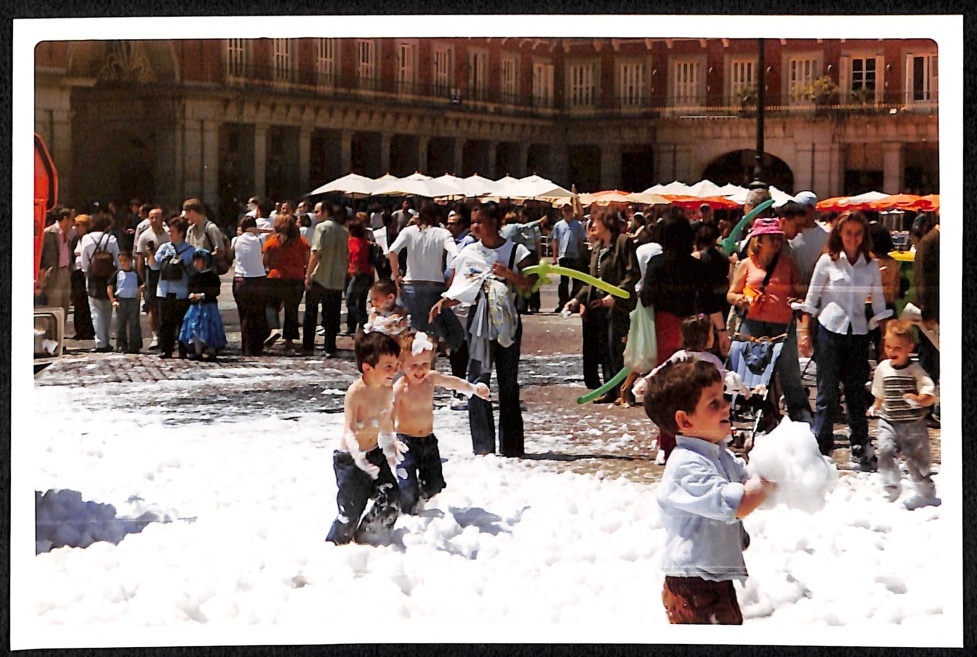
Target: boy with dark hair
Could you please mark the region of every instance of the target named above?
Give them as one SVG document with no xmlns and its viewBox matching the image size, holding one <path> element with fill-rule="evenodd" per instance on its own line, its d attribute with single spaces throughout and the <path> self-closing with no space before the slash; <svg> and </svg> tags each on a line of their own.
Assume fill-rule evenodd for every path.
<svg viewBox="0 0 977 657">
<path fill-rule="evenodd" d="M 133 257 L 131 251 L 121 251 L 118 256 L 119 268 L 109 280 L 106 291 L 108 298 L 116 312 L 116 350 L 121 353 L 138 354 L 142 346 L 142 338 L 140 322 L 139 304 L 144 288 L 142 277 L 133 268 Z"/>
<path fill-rule="evenodd" d="M 394 379 L 400 370 L 400 347 L 396 340 L 382 333 L 374 332 L 359 335 L 354 342 L 357 368 L 363 374 L 348 387 L 344 402 L 344 428 L 339 449 L 333 451 L 334 467 L 338 488 L 337 498 L 338 514 L 326 538 L 330 543 L 345 544 L 355 537 L 360 538 L 380 527 L 388 529 L 394 525 L 400 509 L 400 495 L 394 472 L 408 448 L 395 436 L 392 416 Z M 374 505 L 361 521 L 361 516 L 370 497 L 377 497 Z"/>
<path fill-rule="evenodd" d="M 935 485 L 932 480 L 930 448 L 926 417 L 930 408 L 938 401 L 935 383 L 919 364 L 911 362 L 910 357 L 914 344 L 912 326 L 907 322 L 894 320 L 887 323 L 884 339 L 884 348 L 888 359 L 879 363 L 875 371 L 871 392 L 876 399 L 866 414 L 878 416 L 877 436 L 878 442 L 878 470 L 883 478 L 885 495 L 889 501 L 896 501 L 901 493 L 901 475 L 896 456 L 900 451 L 904 454 L 908 471 L 916 489 L 916 494 L 905 501 L 904 506 L 911 510 L 926 506 L 939 506 L 941 501 L 936 495 Z"/>
<path fill-rule="evenodd" d="M 742 554 L 748 542 L 740 520 L 756 509 L 767 497 L 774 484 L 758 477 L 749 478 L 744 462 L 724 447 L 730 435 L 729 403 L 724 397 L 723 379 L 714 365 L 705 361 L 685 360 L 667 364 L 650 378 L 644 400 L 645 411 L 656 425 L 676 435 L 676 446 L 667 462 L 657 496 L 666 533 L 663 567 L 665 578 L 662 599 L 671 624 L 743 624 L 732 579 L 746 580 L 747 572 Z"/>
</svg>

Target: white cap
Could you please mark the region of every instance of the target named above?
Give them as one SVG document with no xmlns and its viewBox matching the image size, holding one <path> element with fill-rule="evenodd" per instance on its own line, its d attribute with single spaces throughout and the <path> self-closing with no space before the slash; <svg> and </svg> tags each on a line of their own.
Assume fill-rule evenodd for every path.
<svg viewBox="0 0 977 657">
<path fill-rule="evenodd" d="M 818 197 L 811 191 L 801 191 L 795 195 L 794 199 L 799 205 L 811 207 L 815 207 L 818 201 Z"/>
</svg>

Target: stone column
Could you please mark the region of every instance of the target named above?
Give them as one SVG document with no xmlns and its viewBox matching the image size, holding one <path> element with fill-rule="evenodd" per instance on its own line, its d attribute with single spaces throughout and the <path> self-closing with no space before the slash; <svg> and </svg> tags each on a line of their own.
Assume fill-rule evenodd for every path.
<svg viewBox="0 0 977 657">
<path fill-rule="evenodd" d="M 464 177 L 463 164 L 464 164 L 463 157 L 464 146 L 466 141 L 464 137 L 456 137 L 454 143 L 453 166 L 453 175 L 460 177 Z"/>
<path fill-rule="evenodd" d="M 417 163 L 416 170 L 431 176 L 435 177 L 446 172 L 435 172 L 427 171 L 429 154 L 430 136 L 422 135 L 417 135 L 418 148 L 417 153 Z"/>
<path fill-rule="evenodd" d="M 202 154 L 203 132 L 203 121 L 189 116 L 184 118 L 183 129 L 183 196 L 199 196 L 202 192 L 202 175 L 203 171 Z"/>
<path fill-rule="evenodd" d="M 903 191 L 904 183 L 904 153 L 903 144 L 899 143 L 883 143 L 883 171 L 884 179 L 882 192 L 889 194 L 898 194 Z"/>
<path fill-rule="evenodd" d="M 300 127 L 299 136 L 299 146 L 298 150 L 299 164 L 298 162 L 300 184 L 303 190 L 311 189 L 309 182 L 311 158 L 311 138 L 313 131 L 313 127 L 308 125 L 304 125 Z"/>
<path fill-rule="evenodd" d="M 499 176 L 496 170 L 496 164 L 498 152 L 499 142 L 495 141 L 489 141 L 487 144 L 487 160 L 483 176 L 490 179 L 497 179 Z"/>
<path fill-rule="evenodd" d="M 384 175 L 390 171 L 391 154 L 390 151 L 393 134 L 388 132 L 381 132 L 380 137 L 380 149 L 379 158 L 380 168 L 379 175 Z"/>
<path fill-rule="evenodd" d="M 352 158 L 352 147 L 353 131 L 348 129 L 342 129 L 340 133 L 340 176 L 345 175 L 351 172 Z"/>
<path fill-rule="evenodd" d="M 530 174 L 527 170 L 530 145 L 529 141 L 519 141 L 516 145 L 516 161 L 512 172 L 502 172 L 502 175 L 508 174 L 514 177 L 524 177 Z"/>
<path fill-rule="evenodd" d="M 219 123 L 214 120 L 203 120 L 201 141 L 203 170 L 201 183 L 202 199 L 213 208 L 219 207 Z"/>
<path fill-rule="evenodd" d="M 268 124 L 256 124 L 254 127 L 254 177 L 255 195 L 265 195 L 266 191 L 267 140 Z"/>
<path fill-rule="evenodd" d="M 794 144 L 794 149 L 796 156 L 793 169 L 794 177 L 794 193 L 805 190 L 814 191 L 814 174 L 815 164 L 814 159 L 816 150 L 818 150 L 816 143 Z"/>
<path fill-rule="evenodd" d="M 621 146 L 618 144 L 605 144 L 601 150 L 600 172 L 601 188 L 605 190 L 616 189 L 620 186 L 621 180 Z"/>
</svg>

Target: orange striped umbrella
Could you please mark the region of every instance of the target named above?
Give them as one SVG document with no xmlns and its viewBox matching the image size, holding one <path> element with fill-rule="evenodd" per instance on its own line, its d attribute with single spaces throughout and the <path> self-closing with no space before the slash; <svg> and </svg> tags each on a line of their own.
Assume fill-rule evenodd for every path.
<svg viewBox="0 0 977 657">
<path fill-rule="evenodd" d="M 711 209 L 728 209 L 740 207 L 740 204 L 727 198 L 718 196 L 706 197 L 700 197 L 681 195 L 662 195 L 671 203 L 686 208 L 697 208 L 704 204 L 708 204 Z"/>
</svg>

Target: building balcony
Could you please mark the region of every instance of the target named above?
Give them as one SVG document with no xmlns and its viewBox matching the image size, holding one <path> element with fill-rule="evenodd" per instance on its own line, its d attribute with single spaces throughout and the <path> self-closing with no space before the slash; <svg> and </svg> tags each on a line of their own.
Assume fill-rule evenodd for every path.
<svg viewBox="0 0 977 657">
<path fill-rule="evenodd" d="M 662 118 L 693 119 L 719 119 L 752 118 L 756 117 L 756 104 L 735 101 L 720 105 L 711 105 L 694 98 L 676 98 L 664 95 L 639 95 L 632 93 L 625 97 L 602 93 L 601 89 L 595 89 L 589 104 L 564 100 L 561 107 L 553 98 L 507 92 L 491 89 L 375 78 L 363 79 L 329 75 L 310 70 L 296 70 L 284 75 L 268 67 L 248 66 L 225 75 L 223 82 L 229 88 L 276 92 L 302 97 L 332 99 L 381 101 L 389 106 L 402 105 L 425 108 L 518 116 L 581 118 L 589 117 L 649 119 Z M 938 96 L 934 92 L 929 99 L 918 100 L 905 93 L 889 93 L 878 101 L 832 100 L 821 103 L 806 101 L 783 103 L 781 99 L 765 104 L 765 116 L 784 118 L 828 117 L 843 118 L 848 116 L 918 114 L 929 115 L 938 114 Z"/>
</svg>

